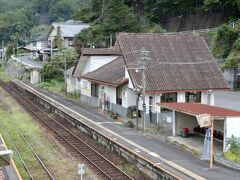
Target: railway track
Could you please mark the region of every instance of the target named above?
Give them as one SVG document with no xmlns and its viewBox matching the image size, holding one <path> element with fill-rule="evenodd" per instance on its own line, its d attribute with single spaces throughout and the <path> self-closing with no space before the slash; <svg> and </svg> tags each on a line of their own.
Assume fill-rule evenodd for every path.
<svg viewBox="0 0 240 180">
<path fill-rule="evenodd" d="M 117 167 L 111 162 L 82 140 L 76 135 L 55 119 L 52 117 L 45 111 L 40 108 L 34 103 L 30 100 L 20 94 L 18 90 L 17 90 L 9 84 L 4 83 L 6 82 L 0 81 L 0 85 L 16 99 L 30 112 L 48 128 L 52 131 L 60 138 L 63 143 L 68 145 L 68 150 L 70 147 L 72 153 L 77 156 L 81 155 L 100 172 L 106 179 L 118 180 L 122 180 L 133 179 Z"/>
<path fill-rule="evenodd" d="M 21 131 L 13 121 L 9 122 L 7 126 L 1 119 L 0 124 L 3 128 L 7 137 L 8 137 L 15 151 L 23 165 L 30 179 L 34 180 L 35 179 L 49 179 L 54 180 L 53 176 L 44 163 L 40 158 L 31 145 L 27 139 L 23 134 Z M 24 159 L 22 155 L 23 153 L 28 154 L 28 158 Z M 20 142 L 21 141 L 16 142 L 15 139 L 17 135 L 22 141 Z M 37 171 L 38 176 L 36 177 L 35 173 L 37 169 L 38 173 Z M 11 134 L 9 131 L 11 125 Z M 32 157 L 34 158 L 29 158 Z"/>
</svg>

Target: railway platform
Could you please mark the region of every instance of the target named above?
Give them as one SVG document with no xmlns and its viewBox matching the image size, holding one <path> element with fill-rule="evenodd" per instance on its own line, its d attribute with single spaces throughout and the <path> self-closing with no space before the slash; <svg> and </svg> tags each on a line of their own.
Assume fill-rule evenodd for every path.
<svg viewBox="0 0 240 180">
<path fill-rule="evenodd" d="M 153 163 L 157 166 L 160 166 L 179 177 L 182 179 L 222 179 L 235 180 L 240 174 L 238 171 L 231 170 L 221 166 L 214 165 L 214 169 L 210 170 L 208 162 L 202 161 L 196 157 L 190 152 L 185 151 L 174 145 L 166 142 L 152 135 L 148 135 L 134 130 L 125 126 L 125 125 L 110 118 L 106 115 L 100 113 L 96 111 L 96 109 L 89 107 L 84 104 L 79 103 L 64 98 L 64 97 L 45 91 L 39 90 L 31 86 L 24 85 L 26 89 L 31 87 L 31 91 L 50 101 L 56 105 L 58 105 L 67 112 L 81 116 L 81 121 L 87 125 L 88 125 L 112 139 L 117 143 L 121 144 L 145 159 Z"/>
<path fill-rule="evenodd" d="M 7 161 L 10 160 L 10 164 L 6 163 L 8 164 L 0 164 L 0 180 L 22 180 L 22 179 L 15 165 L 14 161 L 10 158 L 8 159 L 7 160 Z M 0 151 L 8 150 L 7 149 L 7 147 L 0 133 Z"/>
</svg>

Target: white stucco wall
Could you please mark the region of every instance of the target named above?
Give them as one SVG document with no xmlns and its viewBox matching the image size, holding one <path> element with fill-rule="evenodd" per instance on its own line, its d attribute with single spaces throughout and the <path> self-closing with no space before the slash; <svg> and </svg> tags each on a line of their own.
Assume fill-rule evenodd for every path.
<svg viewBox="0 0 240 180">
<path fill-rule="evenodd" d="M 240 117 L 227 117 L 226 120 L 226 137 L 229 138 L 233 135 L 233 136 L 238 137 L 240 137 Z"/>
<path fill-rule="evenodd" d="M 106 85 L 99 85 L 101 89 L 102 86 L 104 87 L 104 91 L 105 95 L 107 101 L 112 103 L 116 104 L 116 87 L 113 87 Z"/>
<path fill-rule="evenodd" d="M 161 94 L 146 94 L 145 98 L 146 110 L 146 114 L 149 114 L 149 98 L 151 95 L 152 99 L 152 111 L 153 113 L 160 112 L 160 108 L 159 105 L 156 104 L 161 102 Z M 142 107 L 143 103 L 142 99 L 140 96 L 139 106 L 139 110 L 143 110 L 143 105 Z"/>
<path fill-rule="evenodd" d="M 81 79 L 80 84 L 80 88 L 81 94 L 85 95 L 90 97 L 91 95 L 91 82 L 85 79 Z"/>
<path fill-rule="evenodd" d="M 90 56 L 90 57 L 87 62 L 85 66 L 82 74 L 86 74 L 87 72 L 91 72 L 97 69 L 110 62 L 117 58 L 119 56 Z"/>
<path fill-rule="evenodd" d="M 32 69 L 30 72 L 30 82 L 31 84 L 35 84 L 39 83 L 41 79 L 40 72 L 38 70 Z"/>
<path fill-rule="evenodd" d="M 79 92 L 79 90 L 77 78 L 75 78 L 71 76 L 67 76 L 67 83 L 66 81 L 67 85 L 67 93 L 70 93 Z"/>
<path fill-rule="evenodd" d="M 210 95 L 210 101 L 208 99 L 209 97 L 209 92 L 202 92 L 201 95 L 201 103 L 204 104 L 209 104 L 209 101 L 210 103 L 210 105 L 214 106 L 215 105 L 214 98 L 215 100 L 215 96 L 214 92 L 211 92 Z"/>
<path fill-rule="evenodd" d="M 123 87 L 122 98 L 122 106 L 126 108 L 127 108 L 131 106 L 136 106 L 136 95 L 134 90 L 129 88 L 128 89 L 128 85 L 126 85 Z"/>
<path fill-rule="evenodd" d="M 74 87 L 71 82 L 71 78 L 68 76 L 66 80 L 67 86 L 67 93 L 73 93 L 74 91 Z"/>
<path fill-rule="evenodd" d="M 128 84 L 128 88 L 133 89 L 134 89 L 134 87 L 129 74 L 127 69 L 126 68 L 125 66 L 125 78 L 128 78 L 129 80 Z"/>
</svg>

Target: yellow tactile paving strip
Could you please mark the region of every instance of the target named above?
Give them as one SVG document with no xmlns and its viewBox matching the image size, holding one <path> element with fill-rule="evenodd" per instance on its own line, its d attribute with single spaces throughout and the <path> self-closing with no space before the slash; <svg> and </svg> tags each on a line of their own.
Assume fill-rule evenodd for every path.
<svg viewBox="0 0 240 180">
<path fill-rule="evenodd" d="M 20 179 L 18 180 L 22 180 L 21 176 L 16 166 L 14 161 L 12 159 L 11 161 L 11 165 L 14 169 L 16 173 L 18 178 Z M 5 148 L 6 150 L 7 148 L 7 146 L 1 134 L 0 135 L 0 140 L 2 141 L 3 145 Z M 1 180 L 1 176 L 0 175 L 0 180 Z"/>
</svg>

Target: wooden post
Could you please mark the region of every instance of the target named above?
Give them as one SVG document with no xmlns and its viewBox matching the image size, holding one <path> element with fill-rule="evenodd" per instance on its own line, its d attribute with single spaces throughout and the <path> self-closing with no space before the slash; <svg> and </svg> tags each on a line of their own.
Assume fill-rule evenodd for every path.
<svg viewBox="0 0 240 180">
<path fill-rule="evenodd" d="M 213 167 L 213 153 L 214 143 L 212 142 L 214 142 L 213 138 L 214 128 L 214 120 L 212 116 L 212 118 L 211 133 L 211 140 L 210 155 L 210 169 L 214 168 Z"/>
</svg>

